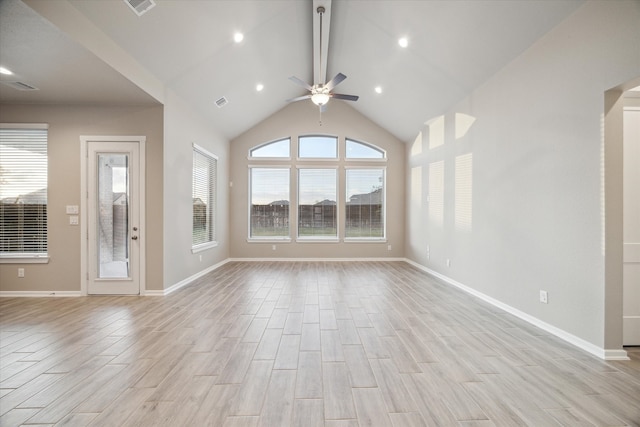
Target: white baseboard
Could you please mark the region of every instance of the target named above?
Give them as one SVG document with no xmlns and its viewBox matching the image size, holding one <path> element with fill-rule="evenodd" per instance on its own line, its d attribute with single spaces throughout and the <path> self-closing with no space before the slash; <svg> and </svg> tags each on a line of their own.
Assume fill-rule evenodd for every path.
<svg viewBox="0 0 640 427">
<path fill-rule="evenodd" d="M 388 257 L 384 258 L 376 257 L 374 258 L 230 258 L 228 262 L 356 262 L 360 261 L 365 262 L 373 262 L 377 261 L 384 262 L 405 262 L 406 258 Z"/>
<path fill-rule="evenodd" d="M 491 297 L 439 273 L 409 259 L 405 259 L 406 262 L 434 277 L 435 277 L 476 297 L 541 329 L 552 334 L 577 347 L 595 356 L 605 360 L 629 360 L 626 351 L 622 350 L 607 350 L 599 347 L 583 339 L 554 326 Z"/>
<path fill-rule="evenodd" d="M 207 274 L 208 273 L 217 269 L 231 261 L 232 260 L 228 258 L 197 273 L 177 283 L 162 291 L 146 291 L 144 296 L 164 296 L 169 294 L 183 287 L 188 285 L 197 279 Z"/>
<path fill-rule="evenodd" d="M 82 296 L 81 291 L 0 291 L 0 297 L 59 297 L 78 297 Z"/>
</svg>

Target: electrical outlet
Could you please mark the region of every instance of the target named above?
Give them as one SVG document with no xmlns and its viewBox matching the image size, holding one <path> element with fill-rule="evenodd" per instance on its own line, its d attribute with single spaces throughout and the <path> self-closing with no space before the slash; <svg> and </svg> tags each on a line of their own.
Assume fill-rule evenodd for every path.
<svg viewBox="0 0 640 427">
<path fill-rule="evenodd" d="M 392 250 L 392 246 L 390 243 L 387 248 L 388 251 L 391 251 Z"/>
<path fill-rule="evenodd" d="M 541 290 L 540 289 L 539 295 L 539 299 L 541 303 L 548 304 L 548 295 L 547 291 Z"/>
<path fill-rule="evenodd" d="M 18 268 L 18 277 L 20 278 L 24 278 L 25 276 L 25 272 L 24 268 Z"/>
<path fill-rule="evenodd" d="M 276 245 L 272 245 L 272 250 L 275 251 L 276 249 Z"/>
</svg>

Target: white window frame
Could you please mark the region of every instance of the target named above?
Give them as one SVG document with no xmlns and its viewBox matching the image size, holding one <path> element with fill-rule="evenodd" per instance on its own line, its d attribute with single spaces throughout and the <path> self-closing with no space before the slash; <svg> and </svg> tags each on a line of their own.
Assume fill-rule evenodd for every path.
<svg viewBox="0 0 640 427">
<path fill-rule="evenodd" d="M 286 161 L 291 160 L 291 152 L 292 148 L 291 143 L 291 137 L 285 137 L 283 138 L 275 139 L 253 147 L 249 149 L 247 159 L 253 161 L 271 161 L 275 160 Z M 281 142 L 283 141 L 288 141 L 289 149 L 289 156 L 283 157 L 278 157 L 254 156 L 251 154 L 255 151 L 265 147 L 272 144 Z"/>
<path fill-rule="evenodd" d="M 36 252 L 32 253 L 26 252 L 6 252 L 0 254 L 0 264 L 16 263 L 17 264 L 44 263 L 49 263 L 49 206 L 50 204 L 47 196 L 47 229 L 46 233 L 47 243 L 47 252 Z M 49 140 L 48 131 L 49 125 L 45 123 L 0 123 L 0 129 L 22 129 L 26 130 L 31 129 L 40 129 L 47 130 L 47 194 L 49 188 L 48 171 L 49 167 L 48 162 L 49 153 L 48 152 Z"/>
<path fill-rule="evenodd" d="M 209 188 L 209 199 L 207 204 L 209 207 L 207 218 L 212 235 L 212 240 L 196 244 L 193 243 L 193 189 L 193 174 L 192 177 L 192 195 L 191 199 L 192 211 L 191 219 L 192 245 L 191 252 L 195 254 L 217 246 L 218 246 L 217 237 L 217 183 L 218 156 L 215 155 L 204 148 L 194 143 L 192 146 L 192 153 L 196 153 L 196 152 L 212 161 L 215 170 L 209 172 L 209 183 L 213 188 Z M 192 175 L 194 166 L 196 165 L 192 165 Z"/>
<path fill-rule="evenodd" d="M 373 144 L 355 139 L 353 138 L 345 137 L 344 152 L 345 160 L 349 162 L 387 162 L 387 151 Z M 355 157 L 348 157 L 347 147 L 349 142 L 353 142 L 370 148 L 383 154 L 381 158 Z"/>
</svg>

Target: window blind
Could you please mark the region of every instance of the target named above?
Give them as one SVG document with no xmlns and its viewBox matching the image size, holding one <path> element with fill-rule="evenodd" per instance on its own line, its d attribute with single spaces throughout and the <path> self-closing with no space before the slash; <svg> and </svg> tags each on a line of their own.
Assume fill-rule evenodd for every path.
<svg viewBox="0 0 640 427">
<path fill-rule="evenodd" d="M 217 158 L 202 148 L 194 145 L 193 150 L 193 167 L 192 188 L 193 214 L 192 245 L 196 246 L 216 241 L 215 215 L 216 209 L 216 190 Z"/>
<path fill-rule="evenodd" d="M 0 256 L 10 257 L 21 256 L 29 257 L 47 255 L 47 206 L 48 170 L 47 149 L 48 131 L 46 125 L 17 125 L 1 124 L 0 129 Z"/>
</svg>

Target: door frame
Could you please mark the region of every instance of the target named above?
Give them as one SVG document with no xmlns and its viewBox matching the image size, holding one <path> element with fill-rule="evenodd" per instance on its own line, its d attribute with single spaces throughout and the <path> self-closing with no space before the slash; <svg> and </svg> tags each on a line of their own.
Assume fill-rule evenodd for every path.
<svg viewBox="0 0 640 427">
<path fill-rule="evenodd" d="M 116 143 L 120 142 L 139 143 L 139 155 L 137 167 L 139 175 L 139 229 L 138 233 L 139 247 L 139 281 L 140 291 L 139 296 L 145 295 L 146 291 L 146 226 L 145 222 L 146 214 L 146 174 L 145 170 L 146 136 L 90 136 L 80 135 L 81 161 L 81 186 L 80 209 L 81 267 L 80 271 L 81 287 L 81 295 L 88 296 L 89 267 L 88 248 L 89 243 L 88 228 L 89 221 L 88 214 L 88 184 L 90 180 L 88 173 L 88 148 L 90 142 L 109 142 Z"/>
</svg>

